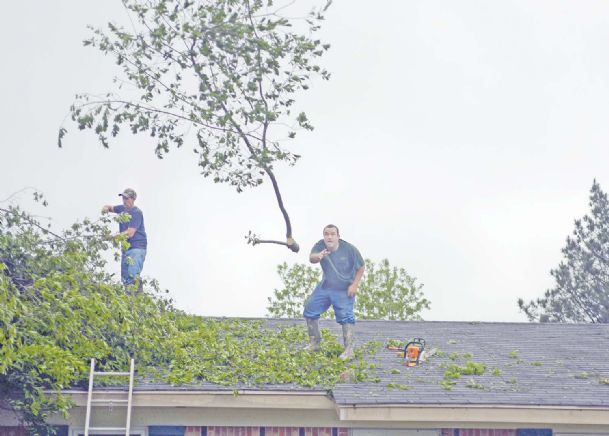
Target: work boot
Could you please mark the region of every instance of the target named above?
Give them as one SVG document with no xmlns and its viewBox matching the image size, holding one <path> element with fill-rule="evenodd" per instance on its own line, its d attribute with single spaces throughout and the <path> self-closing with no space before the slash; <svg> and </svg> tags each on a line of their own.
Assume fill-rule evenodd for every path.
<svg viewBox="0 0 609 436">
<path fill-rule="evenodd" d="M 353 344 L 354 338 L 354 324 L 348 323 L 342 325 L 343 338 L 344 342 L 344 349 L 343 353 L 339 357 L 344 361 L 352 359 L 354 356 Z"/>
<path fill-rule="evenodd" d="M 320 348 L 321 336 L 319 328 L 319 319 L 315 319 L 305 318 L 310 342 L 305 348 L 305 350 L 310 351 L 319 351 Z"/>
</svg>

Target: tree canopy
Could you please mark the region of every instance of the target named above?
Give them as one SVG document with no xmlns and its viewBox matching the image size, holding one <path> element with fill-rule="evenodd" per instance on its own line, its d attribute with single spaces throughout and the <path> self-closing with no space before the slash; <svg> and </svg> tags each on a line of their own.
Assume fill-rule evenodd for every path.
<svg viewBox="0 0 609 436">
<path fill-rule="evenodd" d="M 290 219 L 283 202 L 274 170 L 276 163 L 295 164 L 299 156 L 281 145 L 286 139 L 294 138 L 298 130 L 312 130 L 313 126 L 304 112 L 295 110 L 296 94 L 307 90 L 313 77 L 329 78 L 329 73 L 316 62 L 330 46 L 313 37 L 330 2 L 299 19 L 285 17 L 293 3 L 277 4 L 271 0 L 186 0 L 121 0 L 132 22 L 129 29 L 110 23 L 107 29 L 93 29 L 93 36 L 84 43 L 114 58 L 124 75 L 116 79 L 120 93 L 109 93 L 102 98 L 82 93 L 71 108 L 71 117 L 80 129 L 92 129 L 104 147 L 125 128 L 135 134 L 147 134 L 156 143 L 155 150 L 159 159 L 172 148 L 188 144 L 193 146 L 203 176 L 212 178 L 214 182 L 231 184 L 239 192 L 248 187 L 259 186 L 267 177 L 272 184 L 286 227 L 286 241 L 264 240 L 250 232 L 247 241 L 253 244 L 267 242 L 285 245 L 293 251 L 298 251 L 298 245 L 293 239 Z M 58 134 L 60 147 L 67 129 L 62 126 Z"/>
<path fill-rule="evenodd" d="M 391 266 L 388 260 L 383 258 L 377 265 L 371 259 L 366 259 L 365 274 L 358 287 L 357 300 L 354 309 L 355 316 L 360 319 L 417 320 L 421 319 L 420 313 L 425 309 L 429 309 L 431 302 L 424 297 L 422 290 L 423 285 L 418 283 L 416 279 L 408 274 L 405 269 Z M 295 264 L 291 266 L 284 262 L 276 268 L 283 283 L 283 288 L 274 290 L 274 296 L 268 298 L 267 312 L 272 317 L 301 318 L 304 305 L 307 298 L 320 280 L 321 274 L 320 268 L 304 264 Z M 327 318 L 334 317 L 331 310 L 321 316 Z"/>
<path fill-rule="evenodd" d="M 518 300 L 518 305 L 531 321 L 609 323 L 609 202 L 606 194 L 595 179 L 589 196 L 590 213 L 575 221 L 575 227 L 572 235 L 567 237 L 566 244 L 562 251 L 564 257 L 556 269 L 550 271 L 556 282 L 553 288 L 546 291 L 543 297 L 526 303 L 522 298 Z"/>
<path fill-rule="evenodd" d="M 135 357 L 137 373 L 175 384 L 197 381 L 206 381 L 230 386 L 291 383 L 307 386 L 332 386 L 346 369 L 352 368 L 356 378 L 365 376 L 365 365 L 361 359 L 347 365 L 337 357 L 343 349 L 332 334 L 324 330 L 325 341 L 321 353 L 311 354 L 301 350 L 307 339 L 303 326 L 266 328 L 261 321 L 250 320 L 201 318 L 178 311 L 153 282 L 145 285 L 146 292 L 139 292 L 133 287 L 126 288 L 106 270 L 105 250 L 118 247 L 123 241 L 110 241 L 109 218 L 104 217 L 97 221 L 83 220 L 60 232 L 51 231 L 20 207 L 0 207 L 0 398 L 11 408 L 19 412 L 31 429 L 43 429 L 48 414 L 69 412 L 70 403 L 60 390 L 77 385 L 86 386 L 90 358 L 97 358 L 99 370 L 127 370 L 130 358 Z"/>
</svg>

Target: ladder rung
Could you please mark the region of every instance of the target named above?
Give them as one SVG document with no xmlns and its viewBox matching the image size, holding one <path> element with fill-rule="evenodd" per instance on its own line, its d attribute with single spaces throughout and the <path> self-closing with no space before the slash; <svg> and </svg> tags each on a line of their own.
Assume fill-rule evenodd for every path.
<svg viewBox="0 0 609 436">
<path fill-rule="evenodd" d="M 95 375 L 115 376 L 129 376 L 131 375 L 130 372 L 101 372 L 95 371 L 94 374 Z"/>
<path fill-rule="evenodd" d="M 89 431 L 108 432 L 122 431 L 126 431 L 126 427 L 89 427 Z"/>
<path fill-rule="evenodd" d="M 91 403 L 126 403 L 129 401 L 125 399 L 93 399 L 92 398 Z"/>
</svg>

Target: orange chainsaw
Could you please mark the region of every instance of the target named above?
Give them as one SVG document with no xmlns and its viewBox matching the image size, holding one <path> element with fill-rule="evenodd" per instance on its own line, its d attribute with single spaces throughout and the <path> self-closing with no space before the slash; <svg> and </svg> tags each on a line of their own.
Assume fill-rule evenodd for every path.
<svg viewBox="0 0 609 436">
<path fill-rule="evenodd" d="M 398 355 L 405 358 L 404 365 L 409 366 L 416 366 L 419 362 L 419 360 L 423 352 L 425 347 L 425 343 L 424 339 L 420 338 L 415 338 L 409 342 L 403 347 L 392 344 L 387 346 L 387 349 L 392 350 L 397 350 L 401 351 Z"/>
<path fill-rule="evenodd" d="M 404 358 L 405 360 L 404 365 L 410 367 L 418 365 L 421 356 L 423 352 L 425 347 L 425 343 L 424 339 L 420 338 L 414 338 L 413 340 L 407 343 L 404 349 Z"/>
</svg>

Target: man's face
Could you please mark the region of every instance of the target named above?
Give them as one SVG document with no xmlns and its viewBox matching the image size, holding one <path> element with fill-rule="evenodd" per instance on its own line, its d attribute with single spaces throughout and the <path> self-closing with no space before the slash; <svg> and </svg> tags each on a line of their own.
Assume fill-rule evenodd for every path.
<svg viewBox="0 0 609 436">
<path fill-rule="evenodd" d="M 131 198 L 123 195 L 121 196 L 123 203 L 123 205 L 128 208 L 132 208 L 134 204 L 134 199 Z"/>
<path fill-rule="evenodd" d="M 338 247 L 339 240 L 339 236 L 336 228 L 330 227 L 324 229 L 323 233 L 324 241 L 328 250 L 332 251 Z"/>
</svg>

